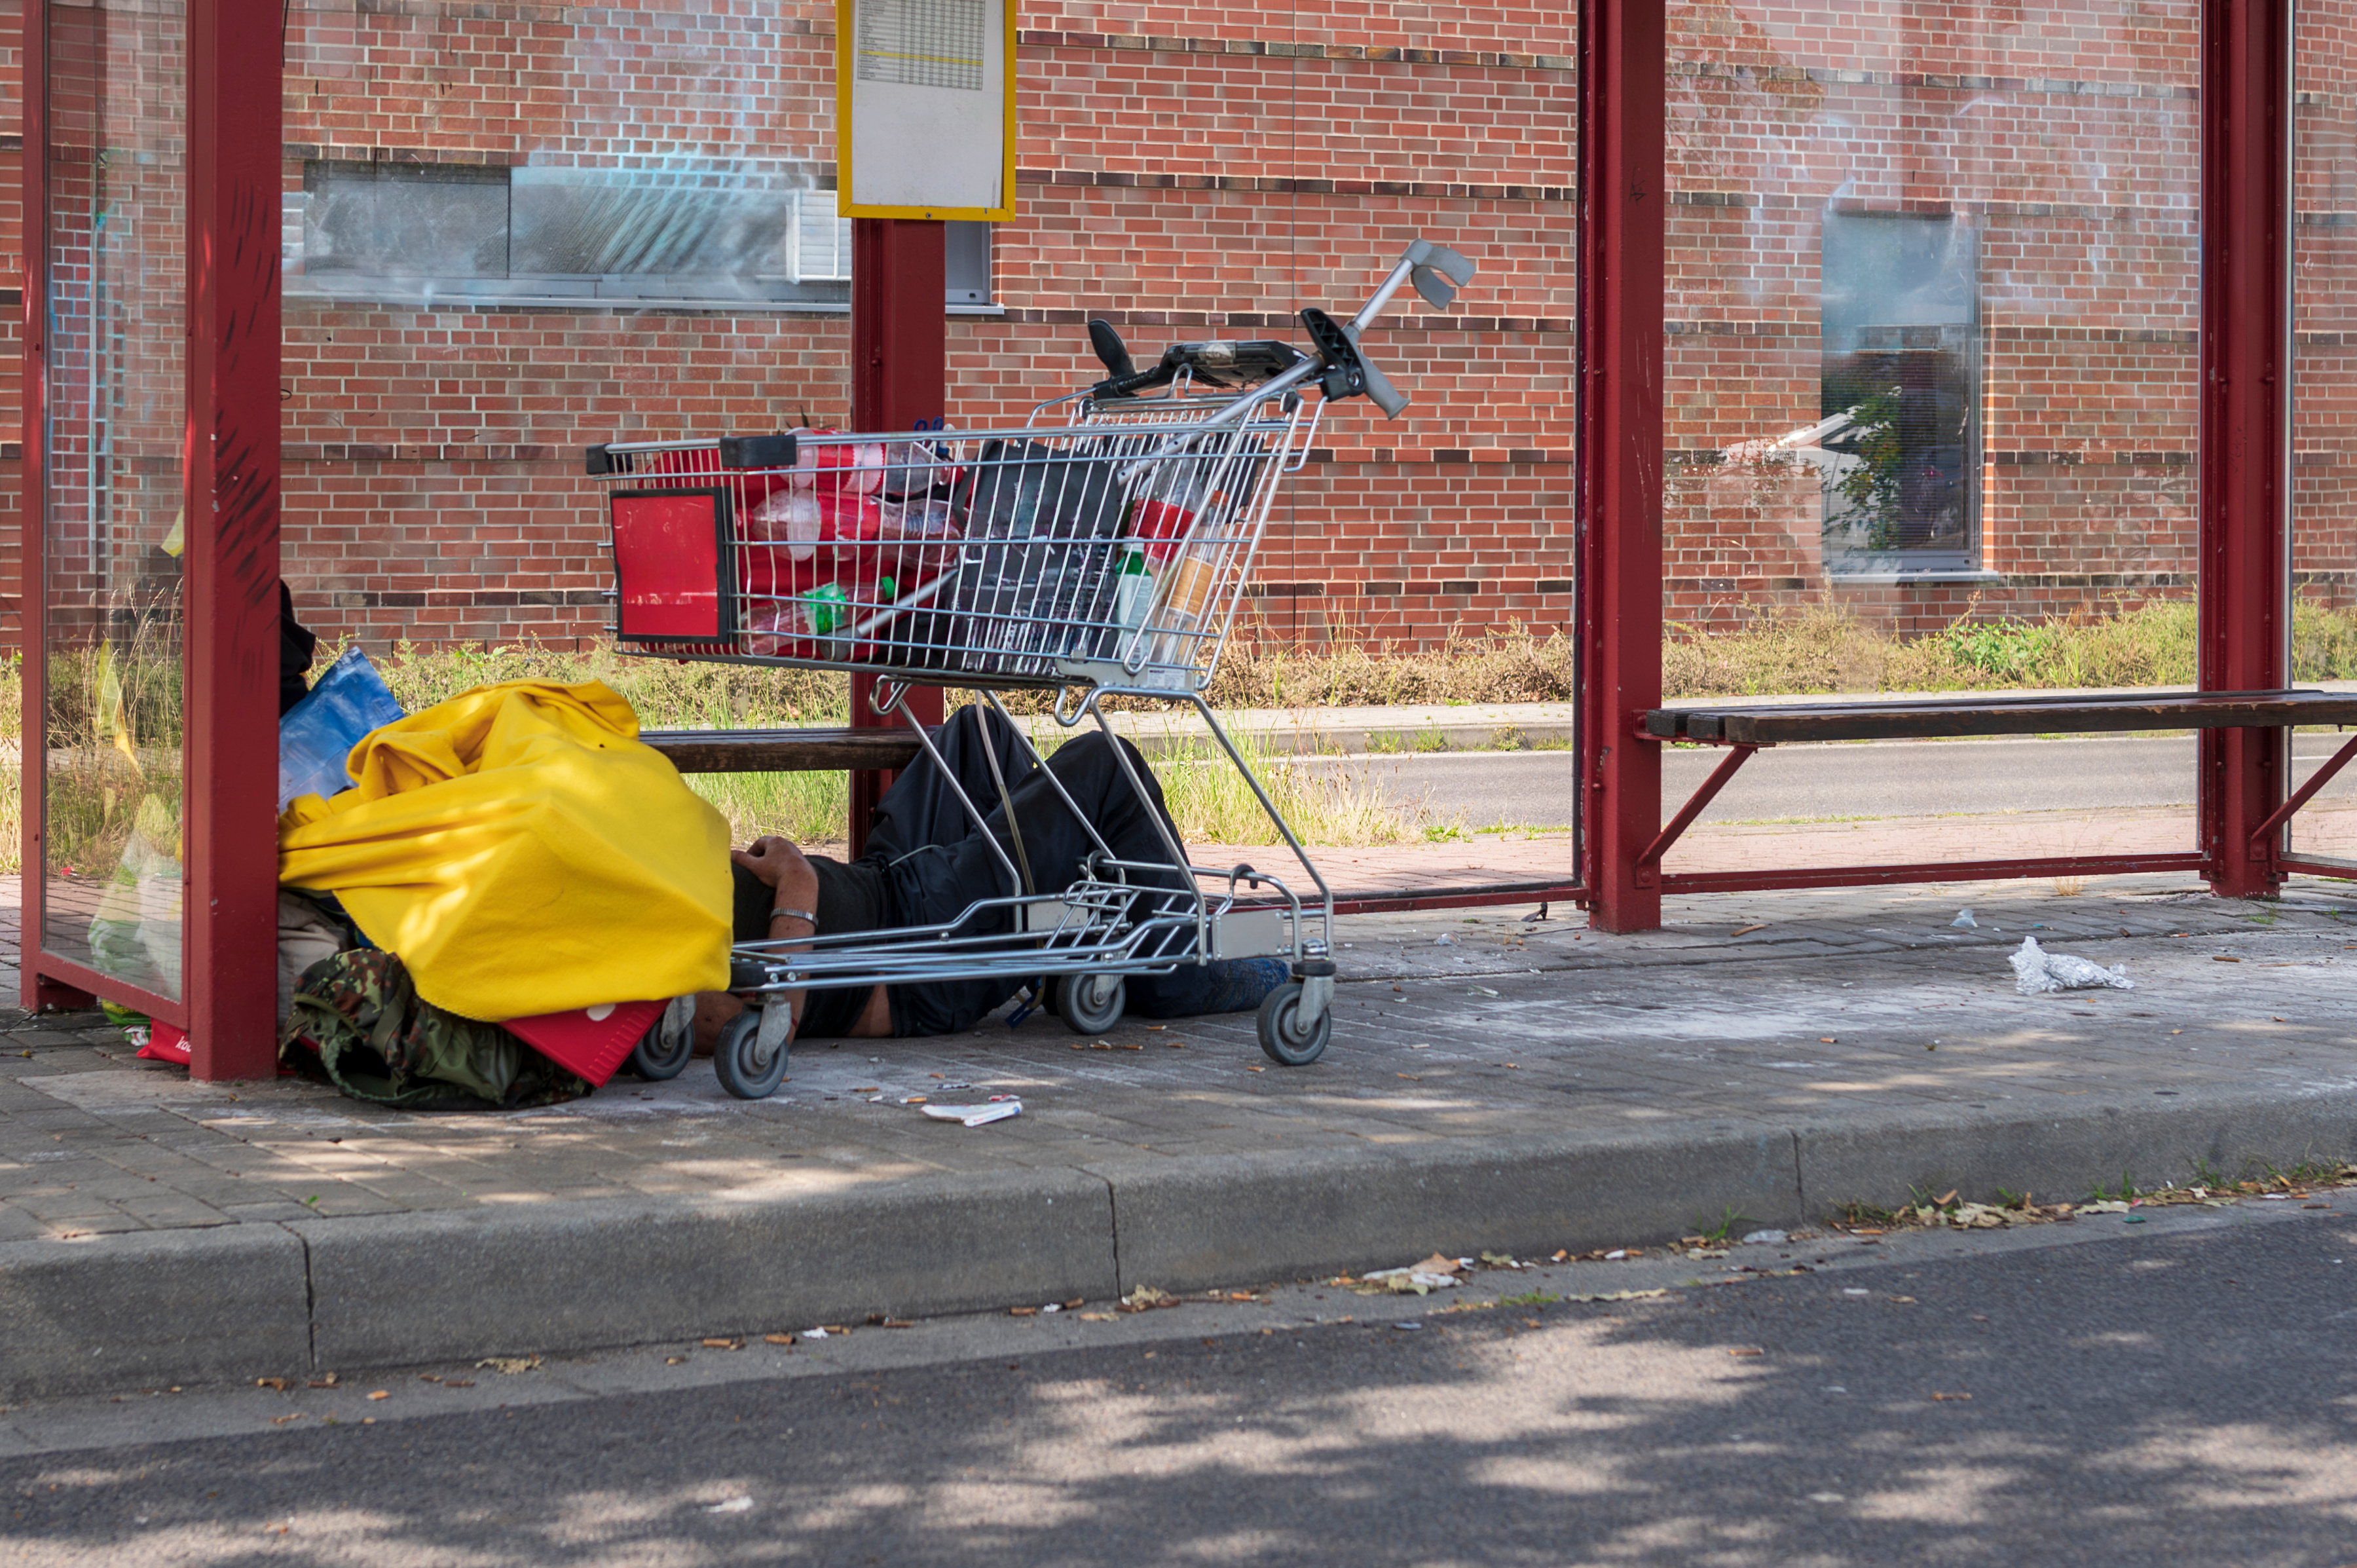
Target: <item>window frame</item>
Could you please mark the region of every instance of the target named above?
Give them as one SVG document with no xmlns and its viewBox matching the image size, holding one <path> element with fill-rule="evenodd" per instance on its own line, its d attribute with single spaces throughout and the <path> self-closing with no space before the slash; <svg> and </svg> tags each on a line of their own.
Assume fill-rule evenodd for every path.
<svg viewBox="0 0 2357 1568">
<path fill-rule="evenodd" d="M 1834 480 L 1830 465 L 1820 474 L 1820 562 L 1829 585 L 1873 585 L 1909 582 L 1996 580 L 2003 575 L 1986 568 L 1986 393 L 1987 348 L 1981 274 L 1981 226 L 1970 212 L 1828 207 L 1823 214 L 1819 240 L 1820 353 L 1818 381 L 1822 401 L 1826 362 L 1832 359 L 1825 322 L 1827 241 L 1836 222 L 1943 223 L 1966 240 L 1968 314 L 1964 322 L 1932 325 L 1882 324 L 1899 333 L 1961 328 L 1968 338 L 1962 359 L 1966 373 L 1967 427 L 1960 464 L 1960 489 L 1965 514 L 1961 545 L 1835 552 L 1824 542 L 1834 520 L 1830 514 Z"/>
<path fill-rule="evenodd" d="M 303 189 L 285 193 L 282 228 L 284 295 L 290 305 L 393 304 L 464 309 L 539 307 L 585 311 L 703 310 L 748 314 L 847 313 L 850 308 L 852 220 L 828 213 L 839 234 L 834 271 L 804 277 L 798 263 L 807 220 L 800 205 L 822 192 L 833 203 L 835 190 L 831 177 L 821 175 L 811 185 L 788 188 L 797 205 L 784 249 L 788 263 L 784 276 L 736 277 L 712 273 L 515 274 L 514 168 L 497 164 L 409 164 L 318 157 L 303 159 Z M 365 169 L 372 179 L 417 185 L 499 186 L 506 192 L 504 264 L 500 273 L 315 264 L 307 254 L 317 220 L 313 204 L 337 178 L 356 178 Z M 991 224 L 951 224 L 950 228 L 980 231 L 980 240 L 952 233 L 950 249 L 964 262 L 946 278 L 944 308 L 952 314 L 997 315 Z"/>
</svg>

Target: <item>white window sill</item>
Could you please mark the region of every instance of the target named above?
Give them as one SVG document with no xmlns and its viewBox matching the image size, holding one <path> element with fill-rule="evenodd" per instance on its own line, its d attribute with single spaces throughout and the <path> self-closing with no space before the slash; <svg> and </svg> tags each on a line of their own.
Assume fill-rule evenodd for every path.
<svg viewBox="0 0 2357 1568">
<path fill-rule="evenodd" d="M 1829 585 L 1834 587 L 1906 585 L 1995 584 L 2007 581 L 2006 574 L 1986 569 L 1928 568 L 1921 571 L 1893 571 L 1852 573 L 1828 572 Z"/>
<path fill-rule="evenodd" d="M 851 307 L 847 301 L 733 297 L 592 295 L 587 294 L 463 293 L 448 290 L 402 289 L 396 286 L 356 285 L 343 287 L 294 286 L 292 279 L 282 295 L 285 306 L 314 305 L 325 306 L 366 306 L 458 310 L 480 313 L 516 309 L 561 310 L 587 314 L 664 312 L 745 315 L 777 314 L 848 315 Z M 946 317 L 1003 318 L 1007 307 L 998 304 L 945 303 Z"/>
</svg>

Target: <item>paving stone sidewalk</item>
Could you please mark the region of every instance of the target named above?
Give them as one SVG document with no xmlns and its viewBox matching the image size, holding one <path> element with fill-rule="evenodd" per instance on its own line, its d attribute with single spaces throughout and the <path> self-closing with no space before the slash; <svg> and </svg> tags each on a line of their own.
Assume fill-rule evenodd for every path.
<svg viewBox="0 0 2357 1568">
<path fill-rule="evenodd" d="M 1488 910 L 1346 919 L 1335 1044 L 1310 1069 L 1275 1069 L 1255 1047 L 1250 1015 L 1123 1026 L 1084 1041 L 1045 1015 L 942 1039 L 809 1043 L 795 1049 L 789 1083 L 765 1103 L 729 1101 L 702 1062 L 668 1084 L 619 1079 L 586 1101 L 522 1112 L 417 1115 L 370 1108 L 308 1083 L 197 1085 L 178 1069 L 136 1061 L 120 1035 L 91 1016 L 0 1017 L 0 1241 L 188 1226 L 658 1195 L 769 1194 L 910 1174 L 1001 1171 L 1285 1148 L 1351 1148 L 1666 1122 L 1751 1122 L 1932 1104 L 2038 1101 L 2107 1089 L 2180 1095 L 2212 1088 L 2342 1082 L 2357 1073 L 2357 896 L 2303 891 L 2274 906 L 2216 901 L 2183 878 L 2116 878 L 2070 899 L 2022 884 L 1677 898 L 1663 931 L 1611 938 L 1562 908 L 1543 922 Z M 2136 991 L 2016 996 L 2004 952 L 2026 935 L 2127 965 Z M 923 1119 L 904 1097 L 956 1098 L 952 1084 L 1024 1097 L 1023 1118 L 974 1131 Z M 1979 925 L 1951 923 L 1968 902 Z"/>
<path fill-rule="evenodd" d="M 52 1271 L 89 1243 L 300 1240 L 317 1315 L 335 1243 L 384 1236 L 384 1268 L 429 1269 L 444 1249 L 508 1237 L 470 1279 L 535 1249 L 562 1287 L 546 1323 L 466 1328 L 471 1341 L 352 1336 L 346 1355 L 619 1341 L 577 1299 L 608 1219 L 648 1216 L 656 1250 L 616 1269 L 662 1272 L 673 1244 L 683 1279 L 731 1271 L 755 1240 L 691 1242 L 677 1215 L 732 1226 L 757 1213 L 830 1252 L 826 1287 L 812 1297 L 807 1256 L 753 1305 L 712 1306 L 714 1319 L 822 1301 L 894 1310 L 1047 1297 L 1022 1269 L 1073 1269 L 1037 1219 L 955 1219 L 958 1203 L 1064 1204 L 1052 1221 L 1119 1232 L 1092 1287 L 1220 1283 L 1222 1272 L 1398 1263 L 1432 1248 L 1638 1241 L 1734 1210 L 1765 1222 L 1811 1219 L 1850 1198 L 1892 1201 L 1922 1181 L 2080 1194 L 2129 1159 L 2145 1183 L 2191 1175 L 2194 1159 L 2343 1157 L 2357 1142 L 2357 894 L 2312 883 L 2269 905 L 2219 901 L 2186 876 L 2104 879 L 2073 898 L 2029 883 L 1676 897 L 1662 931 L 1613 938 L 1566 908 L 1361 917 L 1344 922 L 1334 1045 L 1308 1069 L 1266 1063 L 1246 1015 L 1121 1027 L 1085 1040 L 1045 1015 L 942 1039 L 809 1043 L 771 1101 L 729 1101 L 703 1063 L 662 1085 L 619 1079 L 585 1101 L 521 1112 L 424 1115 L 382 1112 L 301 1081 L 210 1086 L 145 1062 L 95 1017 L 0 1017 L 0 1299 L 12 1259 Z M 2024 936 L 2126 968 L 2136 988 L 2019 997 L 2005 956 Z M 931 1297 L 923 1261 L 887 1254 L 930 1224 L 947 1231 L 910 1248 L 1005 1249 L 979 1275 Z M 904 1100 L 966 1095 L 1021 1095 L 1022 1116 L 977 1129 L 928 1120 Z M 334 1341 L 314 1316 L 311 1355 Z M 505 1318 L 544 1309 L 503 1299 Z"/>
</svg>

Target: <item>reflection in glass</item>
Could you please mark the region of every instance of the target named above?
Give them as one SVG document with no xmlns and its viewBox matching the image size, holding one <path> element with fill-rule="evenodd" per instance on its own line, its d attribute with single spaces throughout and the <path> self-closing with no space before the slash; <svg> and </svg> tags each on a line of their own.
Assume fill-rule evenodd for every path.
<svg viewBox="0 0 2357 1568">
<path fill-rule="evenodd" d="M 48 273 L 42 569 L 46 634 L 43 949 L 145 989 L 178 997 L 182 984 L 182 574 L 185 411 L 185 13 L 180 5 L 145 0 L 139 5 L 49 7 L 46 162 Z"/>
<path fill-rule="evenodd" d="M 2197 6 L 2182 0 L 2131 8 L 1889 0 L 1862 7 L 1795 7 L 1774 0 L 1673 0 L 1668 8 L 1669 182 L 1665 378 L 1670 468 L 1664 515 L 1673 620 L 1695 626 L 1825 599 L 1902 636 L 1937 630 L 1960 617 L 2028 621 L 2132 611 L 2149 599 L 2190 599 L 2195 584 L 2198 242 Z"/>
<path fill-rule="evenodd" d="M 1978 370 L 1976 261 L 1972 223 L 1954 215 L 1824 214 L 1821 276 L 1823 360 L 1819 449 L 1824 450 L 1824 544 L 1825 563 L 1832 571 L 1887 571 L 1971 565 L 1977 510 Z"/>
</svg>

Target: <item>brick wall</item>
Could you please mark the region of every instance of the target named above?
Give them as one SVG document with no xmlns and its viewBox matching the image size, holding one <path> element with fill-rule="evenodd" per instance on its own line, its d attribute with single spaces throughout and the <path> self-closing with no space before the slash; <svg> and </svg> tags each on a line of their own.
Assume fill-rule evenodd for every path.
<svg viewBox="0 0 2357 1568">
<path fill-rule="evenodd" d="M 1177 337 L 1286 334 L 1298 303 L 1351 305 L 1412 236 L 1429 232 L 1474 254 L 1483 274 L 1459 317 L 1400 317 L 1372 347 L 1416 404 L 1388 424 L 1360 403 L 1337 411 L 1264 559 L 1262 611 L 1273 624 L 1311 634 L 1339 625 L 1400 640 L 1518 618 L 1553 623 L 1568 614 L 1569 537 L 1528 495 L 1533 475 L 1567 499 L 1572 273 L 1570 45 L 1561 16 L 1531 11 L 1448 38 L 1422 21 L 1329 15 L 1314 36 L 1241 8 L 1125 14 L 1028 13 L 1021 53 L 1020 219 L 996 235 L 994 287 L 1003 316 L 952 318 L 950 419 L 968 428 L 999 423 L 1097 374 L 1081 324 L 1103 314 L 1149 353 Z M 845 318 L 808 315 L 610 314 L 337 306 L 288 303 L 288 575 L 327 629 L 374 637 L 580 637 L 595 630 L 604 575 L 594 497 L 578 479 L 577 448 L 594 440 L 838 420 L 847 401 Z M 826 168 L 833 158 L 831 11 L 665 13 L 372 4 L 359 11 L 298 7 L 290 34 L 288 135 L 296 155 L 516 162 L 662 147 L 713 156 L 748 148 Z M 1404 490 L 1429 505 L 1377 519 L 1370 497 Z"/>
<path fill-rule="evenodd" d="M 1672 5 L 1667 560 L 1672 618 L 1700 625 L 1828 594 L 1910 629 L 1961 613 L 2043 615 L 2191 591 L 2197 174 L 2193 3 L 1913 5 L 1901 14 L 1688 1 Z M 1572 24 L 1567 7 L 1519 5 L 1427 15 L 1418 5 L 1331 4 L 1289 16 L 1243 6 L 1064 3 L 1024 7 L 1017 219 L 996 234 L 995 315 L 950 320 L 950 419 L 977 427 L 1094 375 L 1080 324 L 1103 314 L 1147 351 L 1176 337 L 1286 335 L 1297 304 L 1346 304 L 1417 232 L 1458 245 L 1482 271 L 1452 316 L 1404 312 L 1369 346 L 1415 403 L 1395 422 L 1356 402 L 1329 418 L 1264 554 L 1257 611 L 1275 629 L 1399 642 L 1568 618 L 1575 232 Z M 288 303 L 285 319 L 287 575 L 322 629 L 379 639 L 592 636 L 606 572 L 577 448 L 596 440 L 840 419 L 848 396 L 842 315 Z M 288 188 L 308 157 L 517 164 L 741 152 L 832 169 L 832 6 L 807 4 L 576 7 L 415 0 L 299 0 L 288 15 Z M 1817 476 L 1791 463 L 1725 459 L 1725 451 L 1820 417 L 1819 238 L 1827 209 L 1949 214 L 1978 232 L 1982 406 L 1975 570 L 1949 581 L 1837 582 L 1822 556 Z M 2346 5 L 2302 11 L 2298 566 L 2307 594 L 2351 599 L 2351 357 L 2357 346 L 2357 114 Z M 0 515 L 0 574 L 15 560 L 10 518 Z"/>
</svg>

